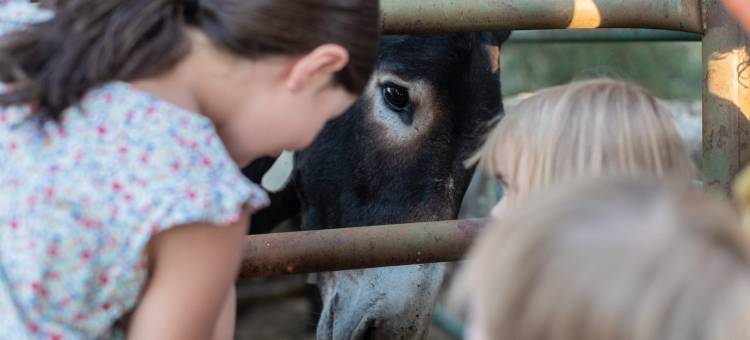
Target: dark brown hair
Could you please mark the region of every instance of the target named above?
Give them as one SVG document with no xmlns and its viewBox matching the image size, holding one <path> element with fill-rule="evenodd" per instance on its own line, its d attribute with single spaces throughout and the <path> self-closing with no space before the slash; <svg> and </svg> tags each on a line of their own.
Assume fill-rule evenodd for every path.
<svg viewBox="0 0 750 340">
<path fill-rule="evenodd" d="M 192 27 L 202 31 L 219 47 L 243 57 L 255 59 L 273 55 L 299 55 L 309 52 L 321 44 L 330 43 L 342 45 L 350 54 L 350 63 L 336 75 L 336 81 L 348 91 L 357 94 L 365 88 L 374 67 L 379 30 L 379 0 L 112 0 L 102 1 L 80 0 L 57 0 L 51 6 L 57 14 L 51 20 L 31 25 L 0 40 L 0 81 L 11 84 L 13 89 L 0 95 L 0 106 L 33 103 L 37 109 L 34 114 L 43 120 L 58 120 L 65 109 L 78 103 L 88 90 L 116 80 L 128 81 L 157 74 L 170 68 L 189 52 L 185 28 Z"/>
</svg>

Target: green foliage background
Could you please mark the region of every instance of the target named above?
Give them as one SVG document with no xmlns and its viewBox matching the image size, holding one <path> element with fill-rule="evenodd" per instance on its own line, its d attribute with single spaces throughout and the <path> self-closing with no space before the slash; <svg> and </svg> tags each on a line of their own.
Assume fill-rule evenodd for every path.
<svg viewBox="0 0 750 340">
<path fill-rule="evenodd" d="M 561 84 L 577 79 L 605 76 L 636 82 L 651 89 L 657 96 L 667 99 L 697 100 L 701 98 L 701 44 L 693 42 L 659 42 L 637 43 L 565 43 L 519 44 L 507 43 L 502 50 L 502 75 L 504 96 L 511 96 L 549 86 Z"/>
</svg>

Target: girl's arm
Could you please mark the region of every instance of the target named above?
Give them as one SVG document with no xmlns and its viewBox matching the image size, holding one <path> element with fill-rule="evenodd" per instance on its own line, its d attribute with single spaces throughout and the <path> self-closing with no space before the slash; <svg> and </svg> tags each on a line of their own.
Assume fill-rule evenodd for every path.
<svg viewBox="0 0 750 340">
<path fill-rule="evenodd" d="M 234 301 L 233 285 L 239 269 L 250 214 L 245 212 L 240 220 L 229 226 L 218 227 L 213 225 L 195 224 L 175 227 L 156 235 L 149 244 L 150 268 L 151 278 L 135 311 L 128 328 L 128 339 L 208 339 L 216 335 L 232 337 Z"/>
</svg>

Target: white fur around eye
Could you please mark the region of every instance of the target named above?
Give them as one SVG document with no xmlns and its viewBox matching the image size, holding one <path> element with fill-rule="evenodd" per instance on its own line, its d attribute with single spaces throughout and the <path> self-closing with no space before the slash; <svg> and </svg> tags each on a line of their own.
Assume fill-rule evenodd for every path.
<svg viewBox="0 0 750 340">
<path fill-rule="evenodd" d="M 402 145 L 415 143 L 419 138 L 428 134 L 438 113 L 438 105 L 434 105 L 435 100 L 432 89 L 427 83 L 421 80 L 409 82 L 402 80 L 394 75 L 387 74 L 374 77 L 365 94 L 370 99 L 370 117 L 381 129 L 383 138 L 389 145 Z M 397 113 L 391 110 L 384 101 L 382 90 L 379 84 L 387 83 L 392 82 L 408 89 L 414 112 L 414 116 L 411 124 L 404 123 Z"/>
<path fill-rule="evenodd" d="M 413 126 L 404 122 L 397 113 L 388 108 L 384 101 L 383 94 L 380 88 L 379 88 L 374 91 L 375 95 L 373 99 L 373 116 L 374 120 L 382 125 L 386 129 L 388 138 L 389 139 L 396 142 L 406 142 L 416 137 L 420 132 Z"/>
</svg>

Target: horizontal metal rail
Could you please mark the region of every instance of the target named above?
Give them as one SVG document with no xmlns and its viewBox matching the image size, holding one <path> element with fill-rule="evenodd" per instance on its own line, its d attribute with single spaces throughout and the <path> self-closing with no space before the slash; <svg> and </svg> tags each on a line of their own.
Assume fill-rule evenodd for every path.
<svg viewBox="0 0 750 340">
<path fill-rule="evenodd" d="M 398 225 L 334 229 L 281 233 L 248 236 L 241 272 L 241 277 L 253 277 L 300 273 L 307 273 L 440 262 L 460 260 L 478 232 L 485 223 L 482 219 L 471 220 L 430 222 Z"/>
<path fill-rule="evenodd" d="M 425 33 L 510 30 L 588 28 L 643 28 L 660 29 L 699 33 L 703 31 L 700 0 L 508 0 L 381 0 L 383 29 L 388 34 Z"/>
<path fill-rule="evenodd" d="M 675 41 L 696 42 L 700 42 L 702 38 L 702 34 L 677 31 L 650 29 L 629 29 L 596 29 L 538 30 L 514 31 L 510 37 L 509 43 L 520 44 L 547 43 L 570 43 L 593 42 L 671 42 Z"/>
</svg>

